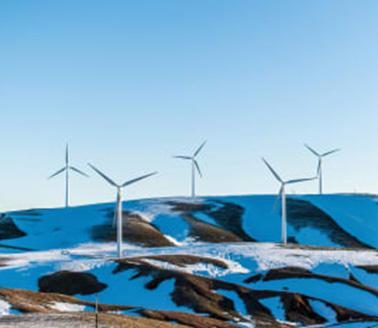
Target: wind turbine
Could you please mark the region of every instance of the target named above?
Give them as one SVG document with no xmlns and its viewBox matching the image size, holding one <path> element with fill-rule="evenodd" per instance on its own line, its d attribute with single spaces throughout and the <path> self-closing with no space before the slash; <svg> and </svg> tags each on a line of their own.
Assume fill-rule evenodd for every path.
<svg viewBox="0 0 378 328">
<path fill-rule="evenodd" d="M 124 187 L 128 186 L 153 175 L 157 174 L 159 172 L 153 172 L 125 182 L 122 184 L 117 184 L 110 178 L 98 169 L 91 164 L 89 162 L 88 165 L 111 185 L 115 187 L 117 191 L 116 198 L 116 203 L 115 218 L 117 226 L 117 254 L 120 259 L 123 253 L 122 246 L 123 239 L 122 220 L 123 207 L 122 204 L 122 191 Z"/>
<path fill-rule="evenodd" d="M 196 169 L 201 178 L 202 177 L 202 173 L 200 169 L 199 165 L 196 159 L 197 156 L 205 145 L 207 141 L 204 141 L 197 149 L 192 156 L 180 156 L 182 155 L 172 156 L 175 158 L 187 160 L 191 160 L 191 194 L 192 198 L 195 198 L 195 177 L 196 171 L 195 173 Z"/>
<path fill-rule="evenodd" d="M 70 165 L 69 160 L 69 147 L 67 143 L 66 145 L 65 160 L 65 166 L 47 178 L 50 179 L 64 172 L 65 172 L 65 208 L 69 207 L 69 180 L 70 176 L 68 172 L 73 171 L 83 176 L 88 177 L 89 177 L 87 174 L 76 168 Z"/>
<path fill-rule="evenodd" d="M 263 161 L 274 176 L 279 182 L 280 182 L 281 186 L 279 190 L 278 197 L 281 197 L 281 237 L 282 243 L 287 244 L 287 215 L 286 194 L 286 186 L 292 184 L 294 184 L 307 181 L 313 180 L 316 178 L 307 178 L 287 180 L 283 180 L 267 161 L 263 157 L 262 159 Z"/>
<path fill-rule="evenodd" d="M 322 166 L 322 162 L 323 158 L 327 156 L 337 152 L 341 150 L 342 149 L 334 149 L 321 154 L 322 153 L 319 153 L 309 146 L 310 145 L 305 144 L 304 146 L 312 153 L 318 158 L 317 176 L 319 180 L 319 194 L 322 194 L 323 192 L 323 179 Z"/>
</svg>

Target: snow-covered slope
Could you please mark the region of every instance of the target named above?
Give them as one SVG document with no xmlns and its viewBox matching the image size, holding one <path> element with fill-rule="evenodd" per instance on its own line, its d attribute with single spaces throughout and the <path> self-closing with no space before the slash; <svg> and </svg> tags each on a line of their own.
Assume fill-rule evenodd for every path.
<svg viewBox="0 0 378 328">
<path fill-rule="evenodd" d="M 2 261 L 4 266 L 0 271 L 1 287 L 14 288 L 46 292 L 57 292 L 76 296 L 85 301 L 94 301 L 97 292 L 102 303 L 115 304 L 134 308 L 123 313 L 140 315 L 140 309 L 171 311 L 207 315 L 230 322 L 250 322 L 266 317 L 292 322 L 313 323 L 347 321 L 353 319 L 378 319 L 378 278 L 377 273 L 378 259 L 376 251 L 295 248 L 266 243 L 209 243 L 200 245 L 153 248 L 129 247 L 122 261 L 112 260 L 113 244 L 92 244 L 70 249 L 64 255 L 57 251 L 31 252 L 6 255 Z M 297 313 L 308 316 L 308 318 L 295 317 Z M 251 303 L 256 304 L 251 308 L 247 308 Z"/>
<path fill-rule="evenodd" d="M 43 209 L 6 213 L 0 220 L 0 326 L 2 315 L 44 311 L 51 313 L 58 311 L 93 311 L 93 303 L 98 295 L 100 303 L 115 305 L 103 308 L 123 314 L 180 323 L 194 327 L 214 327 L 225 328 L 238 326 L 285 327 L 292 325 L 310 325 L 341 324 L 368 327 L 378 322 L 378 258 L 377 247 L 378 205 L 376 197 L 360 195 L 296 195 L 288 198 L 288 215 L 290 244 L 286 246 L 278 244 L 280 233 L 280 219 L 274 196 L 248 196 L 208 197 L 195 200 L 184 198 L 149 199 L 130 201 L 124 204 L 125 257 L 120 260 L 114 259 L 115 251 L 113 217 L 113 204 L 90 205 L 66 209 Z"/>
<path fill-rule="evenodd" d="M 187 244 L 195 241 L 214 242 L 250 241 L 279 242 L 280 236 L 280 224 L 279 207 L 275 208 L 276 196 L 252 196 L 209 197 L 198 199 L 193 203 L 190 199 L 178 198 L 151 199 L 130 201 L 124 204 L 125 238 L 129 242 L 151 246 L 168 246 L 182 243 Z M 289 196 L 288 204 L 289 241 L 296 243 L 319 246 L 358 248 L 378 248 L 378 204 L 376 196 L 348 195 L 306 195 L 304 196 Z M 106 242 L 114 240 L 113 212 L 114 204 L 102 204 L 63 209 L 46 209 L 6 213 L 0 221 L 0 229 L 4 229 L 0 236 L 1 243 L 11 246 L 37 250 L 72 247 L 80 243 L 93 242 Z M 152 238 L 143 239 L 147 235 Z M 138 235 L 142 230 L 144 234 Z"/>
</svg>

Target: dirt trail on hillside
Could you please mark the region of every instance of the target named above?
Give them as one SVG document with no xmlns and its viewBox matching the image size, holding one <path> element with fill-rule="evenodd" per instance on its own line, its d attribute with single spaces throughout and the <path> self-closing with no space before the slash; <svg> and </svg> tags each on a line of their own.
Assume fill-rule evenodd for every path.
<svg viewBox="0 0 378 328">
<path fill-rule="evenodd" d="M 79 313 L 62 313 L 40 314 L 32 314 L 0 317 L 0 328 L 11 328 L 15 327 L 20 328 L 68 328 L 91 328 L 96 327 L 95 313 L 81 312 Z M 123 316 L 112 314 L 105 314 L 101 313 L 99 317 L 99 327 L 102 328 L 153 328 L 188 328 L 188 326 L 166 323 L 162 321 L 135 317 Z"/>
</svg>

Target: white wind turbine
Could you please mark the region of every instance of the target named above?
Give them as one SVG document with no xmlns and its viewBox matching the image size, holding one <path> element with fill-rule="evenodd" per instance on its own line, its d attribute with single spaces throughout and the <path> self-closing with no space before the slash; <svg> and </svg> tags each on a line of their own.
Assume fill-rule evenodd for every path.
<svg viewBox="0 0 378 328">
<path fill-rule="evenodd" d="M 327 156 L 337 152 L 341 150 L 342 149 L 334 149 L 330 151 L 328 151 L 324 153 L 319 153 L 309 146 L 310 145 L 305 144 L 304 146 L 312 153 L 318 158 L 317 175 L 317 176 L 319 180 L 319 194 L 322 194 L 323 192 L 323 181 L 322 162 L 323 158 Z"/>
<path fill-rule="evenodd" d="M 286 194 L 286 185 L 293 184 L 313 180 L 316 178 L 303 178 L 301 179 L 283 180 L 272 167 L 263 157 L 262 159 L 263 161 L 274 176 L 279 182 L 280 182 L 281 186 L 279 190 L 278 197 L 281 197 L 281 237 L 282 243 L 287 244 L 287 215 Z"/>
<path fill-rule="evenodd" d="M 192 156 L 180 156 L 182 155 L 172 156 L 175 158 L 187 160 L 191 160 L 191 194 L 192 198 L 195 198 L 196 194 L 195 193 L 195 177 L 196 171 L 195 173 L 196 169 L 201 178 L 202 177 L 202 173 L 200 169 L 199 165 L 196 159 L 197 156 L 205 145 L 207 141 L 204 141 L 197 149 Z"/>
<path fill-rule="evenodd" d="M 89 162 L 88 165 L 97 173 L 106 180 L 109 184 L 117 188 L 116 203 L 115 218 L 117 229 L 117 254 L 120 259 L 123 253 L 122 245 L 123 241 L 122 218 L 123 211 L 122 196 L 122 192 L 123 188 L 127 186 L 149 177 L 153 175 L 157 174 L 157 172 L 150 173 L 131 180 L 126 181 L 122 184 L 118 184 L 116 183 L 106 175 L 98 169 L 91 164 Z"/>
<path fill-rule="evenodd" d="M 50 179 L 64 172 L 65 172 L 65 208 L 69 207 L 69 180 L 70 176 L 68 172 L 73 171 L 83 176 L 88 177 L 89 177 L 87 174 L 76 168 L 70 165 L 69 160 L 69 149 L 68 144 L 66 144 L 65 161 L 65 166 L 47 178 Z"/>
</svg>

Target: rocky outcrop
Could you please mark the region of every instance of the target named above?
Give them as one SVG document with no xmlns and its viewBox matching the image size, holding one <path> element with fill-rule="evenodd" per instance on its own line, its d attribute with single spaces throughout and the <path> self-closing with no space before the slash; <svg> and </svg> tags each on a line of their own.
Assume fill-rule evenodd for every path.
<svg viewBox="0 0 378 328">
<path fill-rule="evenodd" d="M 41 277 L 38 281 L 39 290 L 42 292 L 55 293 L 59 293 L 67 295 L 74 295 L 78 294 L 83 295 L 87 295 L 97 293 L 101 291 L 107 287 L 107 285 L 98 281 L 97 277 L 90 273 L 76 272 L 64 271 L 60 271 L 52 274 Z"/>
</svg>

